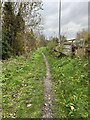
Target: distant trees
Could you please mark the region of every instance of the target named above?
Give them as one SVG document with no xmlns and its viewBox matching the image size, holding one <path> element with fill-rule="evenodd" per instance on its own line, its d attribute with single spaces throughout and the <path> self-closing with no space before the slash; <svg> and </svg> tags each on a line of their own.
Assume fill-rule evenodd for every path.
<svg viewBox="0 0 90 120">
<path fill-rule="evenodd" d="M 76 56 L 82 57 L 80 56 L 86 56 L 87 54 L 87 50 L 89 49 L 85 48 L 90 46 L 89 37 L 88 31 L 83 29 L 83 30 L 77 33 L 76 38 L 76 47 L 77 45 Z"/>
<path fill-rule="evenodd" d="M 47 41 L 44 35 L 42 34 L 40 34 L 38 38 L 36 40 L 36 47 L 38 48 L 39 47 L 46 46 L 47 42 Z"/>
<path fill-rule="evenodd" d="M 47 42 L 48 49 L 51 54 L 54 54 L 54 50 L 58 44 L 58 38 L 56 37 L 51 37 Z"/>
<path fill-rule="evenodd" d="M 63 47 L 63 43 L 68 40 L 67 39 L 63 34 L 60 38 L 61 38 L 61 42 L 60 46 L 58 45 L 59 41 L 59 38 L 57 37 L 51 37 L 49 41 L 47 43 L 48 47 L 50 52 L 53 53 L 56 51 L 58 52 L 55 54 L 60 54 L 58 53 L 62 52 Z"/>
<path fill-rule="evenodd" d="M 36 48 L 36 41 L 34 36 L 36 28 L 39 26 L 40 26 L 41 18 L 41 14 L 40 16 L 39 10 L 42 10 L 42 2 L 39 0 L 37 1 L 23 2 L 19 3 L 11 2 L 4 2 L 3 5 L 3 11 L 2 18 L 3 16 L 2 27 L 2 59 L 7 59 L 11 56 L 14 55 L 20 55 L 30 51 L 31 50 L 35 48 Z"/>
<path fill-rule="evenodd" d="M 79 45 L 84 46 L 88 46 L 88 35 L 89 37 L 88 32 L 89 31 L 83 30 L 82 31 L 77 33 L 76 38 L 76 44 Z"/>
</svg>

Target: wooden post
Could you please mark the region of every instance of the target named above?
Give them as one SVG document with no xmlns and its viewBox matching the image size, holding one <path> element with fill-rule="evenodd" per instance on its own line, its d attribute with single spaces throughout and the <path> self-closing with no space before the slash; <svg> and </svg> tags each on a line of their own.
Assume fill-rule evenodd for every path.
<svg viewBox="0 0 90 120">
<path fill-rule="evenodd" d="M 75 56 L 75 46 L 73 44 L 71 45 L 72 57 Z"/>
</svg>

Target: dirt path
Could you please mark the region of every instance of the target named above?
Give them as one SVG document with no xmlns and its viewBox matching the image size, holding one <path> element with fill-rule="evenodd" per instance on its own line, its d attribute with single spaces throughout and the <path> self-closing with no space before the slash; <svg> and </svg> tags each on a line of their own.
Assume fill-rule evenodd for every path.
<svg viewBox="0 0 90 120">
<path fill-rule="evenodd" d="M 52 115 L 51 106 L 52 108 L 52 100 L 51 87 L 52 87 L 51 76 L 48 62 L 45 55 L 42 53 L 46 67 L 46 78 L 44 80 L 44 102 L 43 111 L 42 115 L 43 113 L 42 118 L 53 118 Z"/>
</svg>

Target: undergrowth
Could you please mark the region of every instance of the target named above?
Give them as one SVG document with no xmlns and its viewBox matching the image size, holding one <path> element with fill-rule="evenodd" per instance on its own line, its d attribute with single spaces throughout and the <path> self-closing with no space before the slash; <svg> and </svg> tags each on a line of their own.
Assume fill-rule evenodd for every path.
<svg viewBox="0 0 90 120">
<path fill-rule="evenodd" d="M 53 98 L 53 106 L 52 110 L 54 115 L 54 118 L 87 118 L 89 114 L 88 105 L 88 87 L 89 83 L 88 72 L 88 60 L 85 58 L 78 58 L 74 57 L 74 58 L 67 57 L 57 58 L 53 55 L 48 52 L 48 49 L 43 49 L 44 52 L 48 58 L 49 63 L 52 77 L 52 82 L 53 88 L 52 86 Z"/>
</svg>

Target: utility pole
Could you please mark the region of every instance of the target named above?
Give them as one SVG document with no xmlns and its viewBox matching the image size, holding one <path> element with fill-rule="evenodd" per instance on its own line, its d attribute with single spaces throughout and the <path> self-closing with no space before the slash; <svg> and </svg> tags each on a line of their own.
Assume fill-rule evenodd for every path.
<svg viewBox="0 0 90 120">
<path fill-rule="evenodd" d="M 58 42 L 60 47 L 61 39 L 61 0 L 59 2 L 59 41 Z"/>
</svg>

